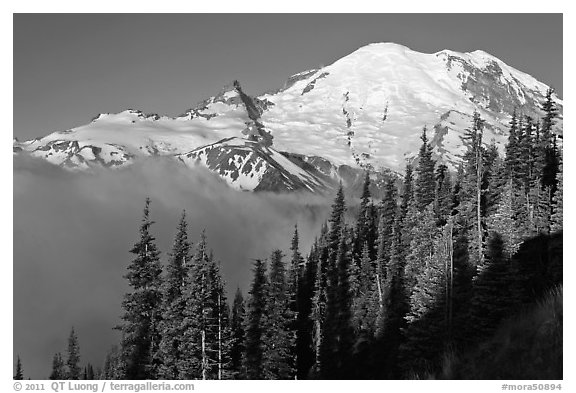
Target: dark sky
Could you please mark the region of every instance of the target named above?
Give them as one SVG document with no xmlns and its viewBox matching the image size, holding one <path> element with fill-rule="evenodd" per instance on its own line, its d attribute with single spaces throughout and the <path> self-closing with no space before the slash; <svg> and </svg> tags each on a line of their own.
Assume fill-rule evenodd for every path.
<svg viewBox="0 0 576 393">
<path fill-rule="evenodd" d="M 122 14 L 15 14 L 14 22 L 14 136 L 21 140 L 40 137 L 57 130 L 63 130 L 88 123 L 93 116 L 102 112 L 117 112 L 130 108 L 167 115 L 178 115 L 200 100 L 215 94 L 226 84 L 237 78 L 248 93 L 255 94 L 281 86 L 290 75 L 312 68 L 327 65 L 364 45 L 374 42 L 397 42 L 418 51 L 432 53 L 444 49 L 467 51 L 481 49 L 555 87 L 562 97 L 562 14 L 179 14 Z"/>
</svg>

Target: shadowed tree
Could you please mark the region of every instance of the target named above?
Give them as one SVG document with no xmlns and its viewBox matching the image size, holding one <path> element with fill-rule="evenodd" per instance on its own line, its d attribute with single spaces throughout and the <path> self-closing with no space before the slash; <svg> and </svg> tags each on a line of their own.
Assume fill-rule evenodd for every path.
<svg viewBox="0 0 576 393">
<path fill-rule="evenodd" d="M 125 277 L 133 290 L 125 295 L 122 305 L 124 309 L 123 319 L 124 323 L 120 328 L 123 334 L 122 347 L 122 360 L 126 379 L 145 379 L 152 378 L 152 354 L 156 351 L 159 340 L 158 323 L 160 316 L 161 294 L 161 278 L 162 268 L 159 261 L 159 252 L 155 243 L 155 239 L 150 233 L 150 228 L 153 223 L 150 219 L 149 212 L 150 199 L 147 197 L 140 232 L 140 239 L 130 251 L 135 257 L 128 267 L 128 272 Z"/>
<path fill-rule="evenodd" d="M 268 297 L 268 283 L 266 275 L 266 266 L 264 262 L 258 259 L 255 263 L 253 270 L 254 274 L 249 295 L 250 295 L 247 306 L 246 319 L 246 341 L 245 366 L 248 379 L 264 379 L 264 355 L 265 347 L 264 336 L 267 323 L 265 312 L 266 312 L 266 301 Z"/>
</svg>

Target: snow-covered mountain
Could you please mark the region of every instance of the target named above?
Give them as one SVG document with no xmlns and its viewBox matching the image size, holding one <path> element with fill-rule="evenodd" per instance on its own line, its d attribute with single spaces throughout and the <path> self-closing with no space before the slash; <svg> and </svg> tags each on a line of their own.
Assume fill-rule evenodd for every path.
<svg viewBox="0 0 576 393">
<path fill-rule="evenodd" d="M 237 82 L 175 118 L 145 114 L 134 109 L 114 114 L 101 114 L 86 125 L 25 142 L 14 141 L 14 154 L 30 154 L 73 170 L 84 170 L 96 165 L 119 168 L 129 165 L 139 156 L 169 155 L 191 167 L 204 166 L 219 174 L 233 187 L 243 190 L 322 190 L 340 180 L 349 181 L 355 178 L 367 167 L 402 172 L 407 159 L 415 156 L 421 142 L 419 138 L 423 127 L 427 126 L 436 156 L 452 166 L 458 162 L 465 149 L 460 137 L 470 125 L 473 111 L 478 111 L 485 120 L 484 142 L 494 141 L 501 149 L 507 139 L 507 125 L 514 110 L 535 117 L 541 116 L 539 107 L 549 87 L 483 51 L 462 53 L 446 50 L 431 54 L 420 53 L 392 42 L 367 45 L 328 66 L 294 75 L 278 90 L 255 97 L 247 96 Z M 562 115 L 562 100 L 555 98 Z M 556 127 L 561 134 L 562 121 Z"/>
</svg>

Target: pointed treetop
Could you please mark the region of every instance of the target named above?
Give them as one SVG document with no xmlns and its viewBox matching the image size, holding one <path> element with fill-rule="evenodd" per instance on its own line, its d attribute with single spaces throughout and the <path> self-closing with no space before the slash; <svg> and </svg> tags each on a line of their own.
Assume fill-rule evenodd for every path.
<svg viewBox="0 0 576 393">
<path fill-rule="evenodd" d="M 424 145 L 428 143 L 427 134 L 427 125 L 424 125 L 422 132 L 422 134 L 420 138 L 423 142 Z"/>
<path fill-rule="evenodd" d="M 296 251 L 294 250 L 298 250 L 299 246 L 299 239 L 298 226 L 299 225 L 295 224 L 294 229 L 294 231 L 291 244 L 291 250 Z"/>
<path fill-rule="evenodd" d="M 363 202 L 368 201 L 371 196 L 369 188 L 370 188 L 370 184 L 371 182 L 370 180 L 369 171 L 365 171 L 365 177 L 363 186 L 363 190 L 361 198 Z"/>
</svg>

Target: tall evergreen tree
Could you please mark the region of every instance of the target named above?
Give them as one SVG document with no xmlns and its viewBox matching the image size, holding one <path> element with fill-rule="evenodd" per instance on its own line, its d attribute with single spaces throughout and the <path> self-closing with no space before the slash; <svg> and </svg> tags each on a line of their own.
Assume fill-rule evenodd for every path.
<svg viewBox="0 0 576 393">
<path fill-rule="evenodd" d="M 557 188 L 553 198 L 553 211 L 551 219 L 551 232 L 561 231 L 563 228 L 563 166 L 561 163 L 557 176 Z"/>
<path fill-rule="evenodd" d="M 233 342 L 230 353 L 231 363 L 231 371 L 232 369 L 234 379 L 244 379 L 246 373 L 243 364 L 243 356 L 245 349 L 245 308 L 243 295 L 239 288 L 238 288 L 235 295 L 233 303 L 231 319 L 231 327 Z"/>
<path fill-rule="evenodd" d="M 508 131 L 509 135 L 505 150 L 505 165 L 507 178 L 512 179 L 515 186 L 520 186 L 521 170 L 520 143 L 521 131 L 518 126 L 518 120 L 516 110 L 515 108 L 509 124 L 509 129 Z"/>
<path fill-rule="evenodd" d="M 269 287 L 266 274 L 266 266 L 264 262 L 257 259 L 254 268 L 254 275 L 249 294 L 250 295 L 247 306 L 246 321 L 246 339 L 245 366 L 248 379 L 264 379 L 264 352 L 265 348 L 264 337 L 265 332 L 263 328 L 267 325 L 266 314 L 266 300 L 268 296 Z"/>
<path fill-rule="evenodd" d="M 347 250 L 346 230 L 343 226 L 339 237 L 338 248 L 335 263 L 329 265 L 327 277 L 326 307 L 324 328 L 322 332 L 322 339 L 319 351 L 320 365 L 320 376 L 324 379 L 345 378 L 351 376 L 350 361 L 354 336 L 352 328 L 351 299 L 349 280 L 349 270 L 350 256 Z"/>
<path fill-rule="evenodd" d="M 435 176 L 436 182 L 436 188 L 434 205 L 434 209 L 437 221 L 440 225 L 444 225 L 451 214 L 452 206 L 452 185 L 450 175 L 448 168 L 445 164 L 441 164 L 437 167 Z"/>
<path fill-rule="evenodd" d="M 162 286 L 162 300 L 161 311 L 162 319 L 159 324 L 159 329 L 161 333 L 161 339 L 155 357 L 157 367 L 156 376 L 161 379 L 177 379 L 179 375 L 179 364 L 181 356 L 179 348 L 182 335 L 182 326 L 186 304 L 183 294 L 188 269 L 187 265 L 190 261 L 190 249 L 191 245 L 188 240 L 186 216 L 183 211 L 179 224 L 166 270 L 166 276 Z"/>
<path fill-rule="evenodd" d="M 314 339 L 314 319 L 312 315 L 312 311 L 314 295 L 316 272 L 318 266 L 319 252 L 319 247 L 318 240 L 316 239 L 307 258 L 300 281 L 299 281 L 297 297 L 298 307 L 297 321 L 298 325 L 297 336 L 297 357 L 296 361 L 297 367 L 297 379 L 305 379 L 309 377 L 315 362 Z"/>
<path fill-rule="evenodd" d="M 151 355 L 156 351 L 159 340 L 158 322 L 160 318 L 161 290 L 161 278 L 162 268 L 159 261 L 159 252 L 155 243 L 155 239 L 150 233 L 150 228 L 153 223 L 150 218 L 149 211 L 150 200 L 147 197 L 140 232 L 140 239 L 130 251 L 135 257 L 128 267 L 128 272 L 125 276 L 133 290 L 125 295 L 122 305 L 124 309 L 123 319 L 124 323 L 120 328 L 123 334 L 122 347 L 122 363 L 125 368 L 124 373 L 126 379 L 144 379 L 153 378 Z"/>
<path fill-rule="evenodd" d="M 409 244 L 409 249 L 407 253 L 404 274 L 404 282 L 408 297 L 410 297 L 417 283 L 418 278 L 424 270 L 427 262 L 431 259 L 434 254 L 435 246 L 439 232 L 436 227 L 433 209 L 433 205 L 428 205 L 426 209 L 422 212 L 418 212 L 414 205 L 408 210 L 407 222 L 414 223 L 410 230 L 411 240 Z"/>
<path fill-rule="evenodd" d="M 511 258 L 517 251 L 521 243 L 521 236 L 518 231 L 513 204 L 514 200 L 514 192 L 512 180 L 509 180 L 504 188 L 501 200 L 494 215 L 489 218 L 488 227 L 491 232 L 498 232 L 498 237 L 497 242 L 502 242 L 502 253 L 505 258 Z"/>
<path fill-rule="evenodd" d="M 544 112 L 545 116 L 542 120 L 541 133 L 541 144 L 543 152 L 543 159 L 544 159 L 542 171 L 541 182 L 543 187 L 549 187 L 552 193 L 554 193 L 556 189 L 556 179 L 560 163 L 560 155 L 556 145 L 556 138 L 553 131 L 553 127 L 558 116 L 558 109 L 553 97 L 554 92 L 552 88 L 548 88 L 545 100 L 542 104 L 541 108 Z"/>
<path fill-rule="evenodd" d="M 415 196 L 417 204 L 417 208 L 421 211 L 428 205 L 434 201 L 435 195 L 435 178 L 434 174 L 435 162 L 432 157 L 432 148 L 427 138 L 426 131 L 426 127 L 424 127 L 421 137 L 422 143 L 418 156 L 418 164 L 416 168 L 416 172 L 417 176 L 415 182 Z"/>
<path fill-rule="evenodd" d="M 266 303 L 267 328 L 264 334 L 266 351 L 264 352 L 263 367 L 264 379 L 293 379 L 295 375 L 295 364 L 294 360 L 296 333 L 294 328 L 295 314 L 291 307 L 292 301 L 287 278 L 287 274 L 281 250 L 275 250 L 270 258 L 269 287 L 268 296 Z"/>
<path fill-rule="evenodd" d="M 436 236 L 433 240 L 433 250 L 429 255 L 424 255 L 421 269 L 416 274 L 415 283 L 410 296 L 410 308 L 406 317 L 407 325 L 404 331 L 406 342 L 402 348 L 401 358 L 406 371 L 422 372 L 437 363 L 438 357 L 442 352 L 446 337 L 447 330 L 445 309 L 446 291 L 446 251 L 442 237 Z M 427 214 L 428 220 L 433 217 L 431 212 Z"/>
<path fill-rule="evenodd" d="M 338 286 L 338 274 L 337 263 L 338 253 L 344 227 L 344 213 L 346 209 L 343 188 L 341 183 L 333 203 L 329 224 L 329 229 L 325 236 L 325 244 L 320 252 L 316 274 L 315 290 L 312 315 L 314 322 L 314 342 L 316 357 L 315 373 L 324 377 L 334 368 L 330 365 L 334 359 L 329 354 L 334 348 L 332 342 L 327 342 L 333 339 L 334 335 L 327 332 L 325 328 L 334 329 L 326 320 L 335 316 L 334 312 L 328 310 L 330 302 L 334 307 Z"/>
<path fill-rule="evenodd" d="M 182 326 L 182 339 L 180 343 L 180 351 L 181 355 L 179 365 L 180 378 L 191 379 L 222 379 L 229 376 L 229 357 L 230 337 L 227 308 L 223 282 L 220 273 L 219 266 L 214 262 L 212 254 L 208 252 L 205 232 L 203 232 L 191 265 L 188 270 L 186 281 L 186 288 L 183 294 L 186 304 Z"/>
<path fill-rule="evenodd" d="M 64 361 L 61 354 L 60 353 L 56 353 L 53 358 L 52 366 L 52 370 L 49 379 L 54 380 L 61 380 L 66 379 L 66 371 Z"/>
<path fill-rule="evenodd" d="M 363 243 L 368 242 L 369 250 L 373 250 L 374 243 L 376 235 L 374 230 L 375 224 L 375 209 L 371 200 L 370 185 L 371 183 L 369 173 L 370 172 L 366 171 L 365 177 L 357 221 L 354 245 L 354 256 L 356 260 L 359 260 L 362 252 Z"/>
<path fill-rule="evenodd" d="M 401 209 L 400 211 L 402 220 L 406 214 L 410 203 L 414 198 L 414 185 L 413 172 L 413 168 L 411 164 L 407 164 L 405 174 L 403 181 L 403 191 L 401 201 Z"/>
<path fill-rule="evenodd" d="M 80 351 L 79 347 L 78 338 L 73 328 L 72 328 L 68 341 L 67 359 L 66 363 L 67 369 L 67 379 L 74 380 L 79 380 L 81 376 L 80 359 Z"/>
<path fill-rule="evenodd" d="M 466 130 L 463 140 L 468 147 L 463 157 L 464 163 L 464 176 L 460 196 L 460 212 L 465 215 L 469 223 L 473 223 L 470 229 L 471 241 L 469 242 L 470 250 L 470 259 L 477 266 L 481 266 L 484 261 L 484 217 L 482 213 L 482 204 L 484 188 L 483 183 L 485 172 L 485 150 L 482 144 L 484 122 L 481 118 L 479 113 L 475 112 L 473 116 L 472 128 Z"/>
<path fill-rule="evenodd" d="M 503 239 L 497 231 L 493 229 L 490 233 L 488 241 L 488 259 L 487 264 L 481 271 L 474 284 L 474 294 L 472 300 L 472 325 L 475 331 L 474 336 L 476 340 L 480 340 L 491 335 L 497 327 L 501 320 L 506 316 L 510 309 L 512 295 L 510 291 L 511 283 L 509 276 L 510 275 L 509 260 L 505 255 L 505 247 Z"/>
<path fill-rule="evenodd" d="M 385 188 L 384 197 L 380 205 L 380 218 L 378 224 L 378 231 L 376 261 L 377 266 L 376 269 L 382 278 L 382 270 L 389 260 L 392 241 L 392 230 L 398 214 L 397 200 L 398 196 L 398 192 L 393 180 L 391 179 L 386 183 Z"/>
</svg>

